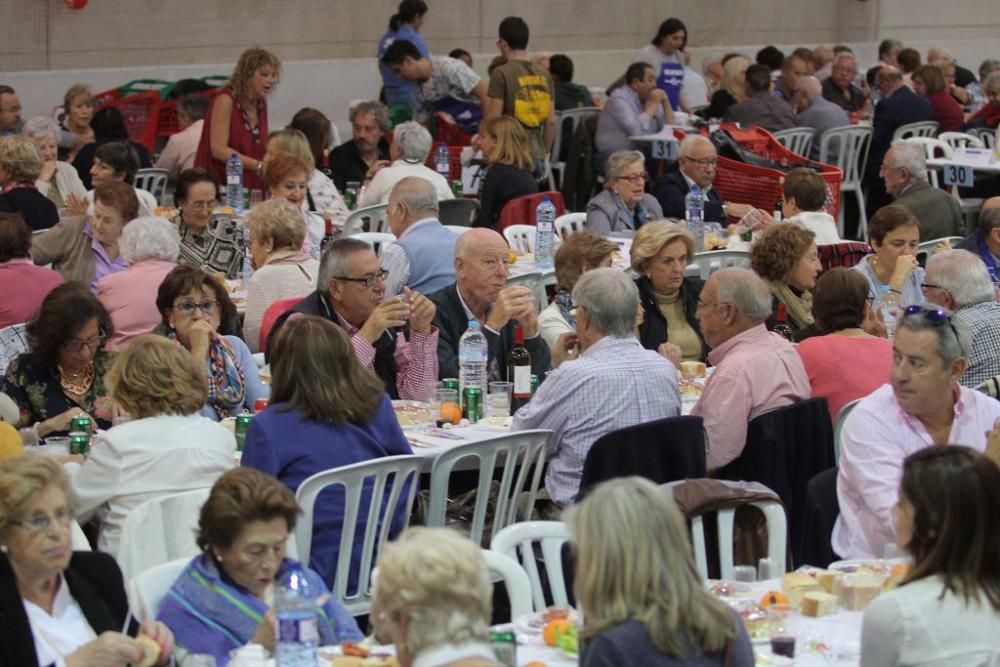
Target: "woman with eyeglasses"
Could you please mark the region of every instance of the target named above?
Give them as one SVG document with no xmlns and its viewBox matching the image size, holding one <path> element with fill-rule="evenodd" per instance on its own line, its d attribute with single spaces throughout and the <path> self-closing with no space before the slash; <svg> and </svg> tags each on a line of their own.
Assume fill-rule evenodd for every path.
<svg viewBox="0 0 1000 667">
<path fill-rule="evenodd" d="M 663 218 L 662 208 L 656 198 L 646 192 L 647 175 L 645 171 L 645 158 L 640 151 L 624 150 L 615 152 L 609 157 L 605 166 L 605 189 L 590 200 L 587 205 L 586 228 L 600 236 L 606 236 L 613 232 L 633 232 L 638 230 L 648 221 Z"/>
<path fill-rule="evenodd" d="M 496 229 L 504 206 L 513 199 L 538 192 L 537 182 L 533 174 L 534 164 L 531 155 L 528 136 L 519 122 L 507 115 L 483 120 L 479 127 L 479 144 L 487 170 L 480 189 L 480 211 L 474 226 Z"/>
<path fill-rule="evenodd" d="M 105 375 L 115 355 L 105 349 L 105 341 L 115 333 L 112 321 L 106 310 L 87 288 L 77 282 L 67 282 L 53 289 L 44 299 L 37 315 L 27 325 L 29 352 L 19 355 L 8 367 L 0 391 L 10 396 L 18 406 L 20 413 L 19 428 L 32 430 L 38 438 L 67 435 L 72 418 L 82 413 L 92 419 L 99 428 L 106 429 L 111 427 L 112 405 L 106 389 Z"/>
<path fill-rule="evenodd" d="M 23 667 L 54 665 L 70 667 L 125 667 L 129 664 L 167 665 L 174 645 L 173 633 L 163 622 L 148 620 L 139 625 L 131 615 L 121 572 L 112 555 L 96 551 L 72 551 L 72 526 L 74 510 L 70 485 L 60 464 L 50 456 L 24 455 L 0 461 L 0 616 L 3 620 L 3 631 L 0 635 L 0 665 Z M 139 641 L 134 638 L 138 633 L 147 637 Z"/>
<path fill-rule="evenodd" d="M 204 365 L 209 395 L 200 413 L 214 420 L 237 416 L 245 410 L 252 411 L 256 400 L 268 398 L 269 389 L 259 378 L 258 369 L 251 352 L 240 338 L 234 335 L 219 335 L 220 323 L 233 321 L 236 309 L 221 281 L 206 272 L 188 266 L 178 266 L 167 275 L 157 293 L 156 304 L 162 318 L 163 333 L 190 352 L 197 362 Z"/>
<path fill-rule="evenodd" d="M 179 211 L 172 220 L 180 234 L 180 251 L 178 263 L 223 275 L 228 279 L 238 279 L 242 268 L 243 250 L 242 230 L 238 222 L 227 216 L 214 217 L 213 213 L 219 202 L 219 185 L 213 173 L 201 168 L 193 168 L 182 171 L 176 183 L 174 199 Z"/>
</svg>

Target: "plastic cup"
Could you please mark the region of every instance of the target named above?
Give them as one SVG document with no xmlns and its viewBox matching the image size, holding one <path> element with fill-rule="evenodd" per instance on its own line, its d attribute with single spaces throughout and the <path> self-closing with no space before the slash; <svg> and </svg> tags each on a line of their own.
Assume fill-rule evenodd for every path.
<svg viewBox="0 0 1000 667">
<path fill-rule="evenodd" d="M 757 571 L 755 567 L 751 565 L 739 565 L 734 567 L 734 572 L 733 577 L 734 581 L 752 583 L 757 580 Z"/>
<path fill-rule="evenodd" d="M 44 441 L 44 453 L 55 456 L 68 456 L 70 453 L 70 439 L 67 437 L 60 436 L 56 437 L 47 437 Z"/>
<path fill-rule="evenodd" d="M 513 383 L 504 381 L 488 382 L 487 416 L 498 417 L 506 417 L 510 416 Z"/>
</svg>

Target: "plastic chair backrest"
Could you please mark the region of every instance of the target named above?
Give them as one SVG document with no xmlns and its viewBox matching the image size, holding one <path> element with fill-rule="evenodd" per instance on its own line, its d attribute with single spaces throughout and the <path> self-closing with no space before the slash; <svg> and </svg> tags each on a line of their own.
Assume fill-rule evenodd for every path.
<svg viewBox="0 0 1000 667">
<path fill-rule="evenodd" d="M 535 611 L 542 611 L 547 608 L 544 588 L 541 581 L 535 556 L 535 545 L 540 547 L 553 605 L 562 606 L 568 604 L 568 599 L 563 572 L 562 547 L 571 538 L 566 525 L 560 521 L 527 521 L 511 525 L 498 532 L 491 542 L 490 549 L 508 556 L 520 562 L 527 573 L 531 584 L 532 598 Z"/>
<path fill-rule="evenodd" d="M 300 562 L 308 564 L 310 560 L 313 532 L 313 515 L 316 502 L 321 492 L 331 486 L 341 486 L 344 491 L 344 511 L 336 571 L 332 592 L 352 615 L 366 614 L 370 608 L 372 594 L 370 584 L 372 566 L 377 552 L 387 540 L 394 513 L 402 507 L 408 522 L 412 510 L 421 468 L 424 460 L 422 456 L 404 455 L 381 458 L 319 472 L 303 481 L 295 494 L 303 514 L 295 529 L 295 539 Z M 357 521 L 362 515 L 366 520 L 357 591 L 349 593 L 348 588 Z M 361 507 L 361 501 L 365 483 L 372 479 L 371 498 L 367 507 Z M 407 490 L 406 497 L 402 496 L 404 486 Z"/>
<path fill-rule="evenodd" d="M 191 557 L 200 552 L 195 540 L 195 536 L 201 507 L 208 497 L 210 489 L 205 488 L 167 495 L 147 500 L 129 513 L 123 524 L 119 545 L 119 552 L 115 556 L 126 579 L 162 563 L 185 557 Z"/>
<path fill-rule="evenodd" d="M 542 272 L 529 272 L 517 276 L 509 277 L 506 282 L 506 286 L 519 285 L 524 285 L 534 290 L 542 277 Z"/>
<path fill-rule="evenodd" d="M 358 232 L 350 235 L 350 238 L 361 240 L 371 245 L 376 255 L 380 257 L 383 247 L 387 244 L 397 240 L 396 236 L 391 233 L 375 232 Z"/>
<path fill-rule="evenodd" d="M 923 149 L 926 159 L 931 159 L 937 157 L 943 157 L 950 160 L 953 156 L 953 151 L 949 144 L 939 139 L 925 136 L 911 136 L 901 140 L 907 143 L 920 146 Z M 935 187 L 938 187 L 938 177 L 937 170 L 933 168 L 926 169 L 927 180 Z M 939 150 L 942 155 L 936 155 Z"/>
<path fill-rule="evenodd" d="M 471 230 L 473 227 L 450 225 L 442 225 L 447 229 L 459 236 Z"/>
<path fill-rule="evenodd" d="M 21 323 L 8 326 L 0 329 L 0 375 L 4 374 L 9 364 L 19 355 L 28 351 L 28 345 L 26 329 L 27 323 Z"/>
<path fill-rule="evenodd" d="M 165 169 L 151 168 L 140 169 L 136 172 L 133 187 L 150 192 L 155 198 L 158 204 L 162 205 L 167 186 L 169 176 L 169 172 Z"/>
<path fill-rule="evenodd" d="M 804 157 L 809 157 L 809 153 L 816 134 L 815 128 L 805 127 L 797 127 L 775 132 L 773 136 L 784 146 L 793 152 Z"/>
<path fill-rule="evenodd" d="M 502 576 L 510 604 L 511 620 L 531 614 L 533 610 L 531 582 L 527 573 L 518 561 L 500 552 L 484 549 L 482 553 L 487 565 L 491 571 Z"/>
<path fill-rule="evenodd" d="M 75 519 L 71 523 L 71 547 L 73 551 L 92 551 L 92 548 L 84 532 L 79 524 Z"/>
<path fill-rule="evenodd" d="M 970 129 L 969 133 L 977 137 L 982 143 L 983 147 L 988 148 L 994 148 L 996 144 L 996 133 L 994 129 L 982 127 L 984 128 L 978 128 Z"/>
<path fill-rule="evenodd" d="M 948 243 L 953 249 L 960 243 L 964 241 L 963 237 L 954 236 L 950 237 L 943 237 L 926 241 L 919 243 L 916 255 L 921 266 L 926 266 L 927 261 L 935 254 L 938 245 L 944 243 Z"/>
<path fill-rule="evenodd" d="M 974 148 L 983 148 L 984 144 L 980 137 L 970 133 L 962 132 L 943 132 L 938 135 L 938 139 L 948 144 L 952 149 L 969 147 Z"/>
<path fill-rule="evenodd" d="M 558 217 L 555 221 L 555 228 L 558 236 L 564 240 L 568 238 L 571 234 L 584 230 L 587 214 L 583 212 L 577 212 L 573 213 L 568 213 Z"/>
<path fill-rule="evenodd" d="M 180 558 L 158 565 L 136 575 L 128 581 L 127 590 L 130 609 L 135 618 L 139 623 L 155 619 L 168 592 L 193 558 Z"/>
<path fill-rule="evenodd" d="M 450 478 L 458 463 L 473 458 L 478 465 L 478 484 L 469 538 L 477 544 L 488 543 L 503 528 L 515 522 L 520 518 L 529 519 L 540 483 L 545 460 L 546 447 L 553 435 L 551 431 L 520 431 L 493 439 L 451 447 L 437 456 L 432 464 L 427 526 L 444 526 L 445 522 Z M 484 531 L 491 499 L 495 503 L 491 530 L 484 541 Z M 499 486 L 496 497 L 492 498 L 492 483 L 496 476 L 499 463 Z M 525 511 L 525 516 L 518 517 L 518 509 Z"/>
<path fill-rule="evenodd" d="M 453 199 L 439 200 L 439 207 L 438 218 L 442 225 L 447 226 L 454 226 L 471 227 L 480 209 L 480 205 L 478 200 L 465 198 L 457 198 Z"/>
<path fill-rule="evenodd" d="M 503 231 L 504 236 L 511 248 L 523 254 L 529 253 L 533 253 L 536 231 L 536 227 L 533 225 L 518 224 L 506 227 Z"/>
<path fill-rule="evenodd" d="M 564 172 L 566 163 L 562 155 L 564 148 L 564 137 L 567 141 L 573 137 L 580 123 L 589 116 L 600 116 L 601 110 L 596 107 L 582 107 L 558 112 L 556 116 L 556 125 L 551 155 L 550 174 L 550 187 L 557 190 L 561 185 L 561 179 Z M 559 172 L 560 179 L 555 179 L 553 172 Z"/>
<path fill-rule="evenodd" d="M 918 122 L 905 124 L 899 127 L 894 131 L 892 141 L 914 137 L 934 137 L 939 127 L 939 123 L 935 121 L 922 121 Z"/>
<path fill-rule="evenodd" d="M 700 277 L 706 281 L 713 273 L 721 269 L 735 267 L 744 267 L 748 265 L 750 256 L 748 251 L 738 250 L 719 250 L 696 253 L 690 261 L 699 267 Z"/>
<path fill-rule="evenodd" d="M 387 204 L 379 204 L 357 209 L 349 215 L 344 225 L 344 236 L 352 236 L 360 232 L 389 232 L 387 216 Z"/>
<path fill-rule="evenodd" d="M 834 455 L 835 463 L 839 466 L 840 450 L 840 434 L 844 423 L 849 414 L 857 405 L 862 400 L 858 398 L 843 405 L 835 418 L 833 435 L 834 441 Z"/>
<path fill-rule="evenodd" d="M 517 224 L 528 224 L 534 227 L 536 219 L 536 209 L 545 197 L 549 197 L 555 208 L 556 218 L 566 212 L 562 194 L 557 191 L 547 191 L 518 197 L 507 202 L 501 211 L 498 222 L 497 230 L 502 232 L 507 227 Z"/>
<path fill-rule="evenodd" d="M 262 351 L 266 351 L 268 338 L 273 327 L 278 318 L 286 312 L 302 301 L 302 297 L 294 297 L 292 298 L 282 299 L 272 302 L 265 311 L 262 318 L 258 344 L 258 349 Z"/>
<path fill-rule="evenodd" d="M 859 187 L 867 160 L 872 133 L 871 127 L 849 125 L 828 129 L 820 135 L 819 163 L 832 164 L 843 172 L 842 193 L 845 187 Z M 830 156 L 836 153 L 836 161 L 831 163 Z"/>
</svg>

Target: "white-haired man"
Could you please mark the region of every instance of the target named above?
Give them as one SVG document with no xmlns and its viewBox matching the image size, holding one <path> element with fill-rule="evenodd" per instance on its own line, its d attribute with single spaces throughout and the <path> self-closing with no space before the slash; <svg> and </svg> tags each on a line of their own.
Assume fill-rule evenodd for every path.
<svg viewBox="0 0 1000 667">
<path fill-rule="evenodd" d="M 546 488 L 552 501 L 561 506 L 573 504 L 578 493 L 584 463 L 591 447 L 601 436 L 616 430 L 650 421 L 679 415 L 681 407 L 676 368 L 671 363 L 654 351 L 644 349 L 635 336 L 635 315 L 639 306 L 638 291 L 633 281 L 623 272 L 608 267 L 585 272 L 574 287 L 573 298 L 577 306 L 576 334 L 559 339 L 565 349 L 560 356 L 579 349 L 579 358 L 563 363 L 550 373 L 531 401 L 516 412 L 512 429 L 551 429 L 555 434 L 550 443 Z"/>
<path fill-rule="evenodd" d="M 795 91 L 794 104 L 797 114 L 797 124 L 801 127 L 809 127 L 815 129 L 815 137 L 811 146 L 809 158 L 818 160 L 819 156 L 821 135 L 827 130 L 836 127 L 842 127 L 850 124 L 850 118 L 848 114 L 843 108 L 822 96 L 822 84 L 815 76 L 803 76 L 797 80 Z M 835 153 L 827 158 L 830 162 L 835 163 L 838 155 Z"/>
<path fill-rule="evenodd" d="M 433 185 L 438 200 L 451 199 L 454 195 L 446 178 L 425 164 L 433 144 L 433 140 L 427 129 L 412 120 L 396 126 L 393 131 L 393 140 L 389 147 L 390 165 L 384 161 L 377 161 L 371 164 L 365 176 L 366 188 L 359 198 L 358 206 L 363 207 L 387 203 L 393 187 L 401 180 L 408 177 L 420 177 Z"/>
<path fill-rule="evenodd" d="M 822 93 L 825 98 L 849 112 L 863 113 L 867 111 L 869 103 L 861 89 L 853 83 L 857 73 L 857 62 L 854 54 L 848 51 L 842 51 L 834 57 L 830 76 L 822 81 Z"/>
<path fill-rule="evenodd" d="M 905 207 L 918 218 L 920 229 L 920 240 L 924 241 L 953 236 L 964 236 L 965 230 L 960 208 L 956 200 L 946 192 L 927 183 L 926 159 L 923 147 L 903 141 L 896 141 L 885 154 L 879 174 L 885 185 L 886 192 L 895 198 L 894 203 Z"/>
</svg>

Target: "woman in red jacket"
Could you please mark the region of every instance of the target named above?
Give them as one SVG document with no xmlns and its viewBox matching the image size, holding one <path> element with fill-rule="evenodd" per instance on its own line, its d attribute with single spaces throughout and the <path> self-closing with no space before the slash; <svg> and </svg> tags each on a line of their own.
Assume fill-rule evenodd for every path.
<svg viewBox="0 0 1000 667">
<path fill-rule="evenodd" d="M 915 92 L 926 97 L 931 104 L 933 120 L 939 123 L 939 132 L 959 131 L 964 119 L 962 108 L 958 103 L 949 93 L 946 87 L 942 70 L 935 65 L 923 65 L 916 70 L 912 76 L 913 87 Z"/>
</svg>

